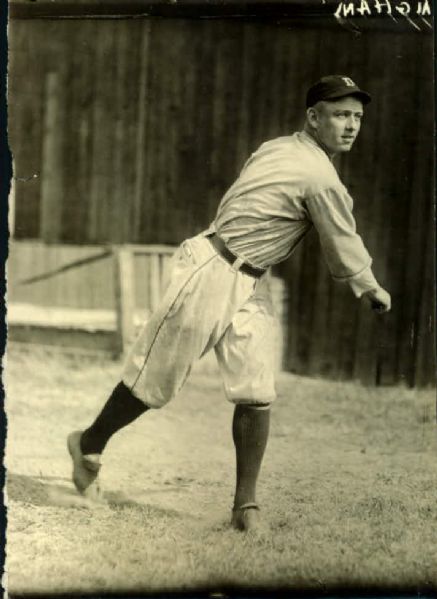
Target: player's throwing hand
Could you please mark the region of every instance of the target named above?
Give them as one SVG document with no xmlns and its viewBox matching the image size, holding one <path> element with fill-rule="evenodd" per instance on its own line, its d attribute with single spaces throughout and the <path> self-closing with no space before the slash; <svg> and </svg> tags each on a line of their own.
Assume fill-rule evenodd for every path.
<svg viewBox="0 0 437 599">
<path fill-rule="evenodd" d="M 367 292 L 365 295 L 371 303 L 372 310 L 378 313 L 384 313 L 390 311 L 391 307 L 391 297 L 389 293 L 381 287 L 378 288 Z"/>
</svg>

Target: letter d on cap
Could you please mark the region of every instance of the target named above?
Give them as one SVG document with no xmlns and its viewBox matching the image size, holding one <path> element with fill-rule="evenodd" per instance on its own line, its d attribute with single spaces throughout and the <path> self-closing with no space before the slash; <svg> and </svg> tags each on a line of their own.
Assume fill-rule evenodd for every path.
<svg viewBox="0 0 437 599">
<path fill-rule="evenodd" d="M 346 77 L 341 77 L 341 78 L 344 82 L 346 86 L 351 87 L 355 87 L 356 85 L 350 78 Z"/>
</svg>

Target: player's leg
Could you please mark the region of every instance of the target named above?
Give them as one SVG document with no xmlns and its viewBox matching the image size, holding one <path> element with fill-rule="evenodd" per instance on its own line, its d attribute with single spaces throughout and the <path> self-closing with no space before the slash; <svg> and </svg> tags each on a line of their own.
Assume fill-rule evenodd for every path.
<svg viewBox="0 0 437 599">
<path fill-rule="evenodd" d="M 236 480 L 232 522 L 233 526 L 241 530 L 249 530 L 255 526 L 257 515 L 255 511 L 259 508 L 256 499 L 256 488 L 261 465 L 269 436 L 270 404 L 258 405 L 249 405 L 240 404 L 235 406 L 232 427 L 232 432 L 236 455 Z"/>
<path fill-rule="evenodd" d="M 267 282 L 262 281 L 258 291 L 235 315 L 225 334 L 216 348 L 217 355 L 224 381 L 227 398 L 235 404 L 232 428 L 236 457 L 236 480 L 234 502 L 232 517 L 232 526 L 242 530 L 250 530 L 256 526 L 258 505 L 256 499 L 256 491 L 258 478 L 269 435 L 270 405 L 275 398 L 274 376 L 275 366 L 275 346 L 277 331 L 277 321 L 272 308 Z"/>
<path fill-rule="evenodd" d="M 91 497 L 99 496 L 98 474 L 101 466 L 100 457 L 110 438 L 118 431 L 131 423 L 148 409 L 145 404 L 134 396 L 126 385 L 121 381 L 115 387 L 100 413 L 91 425 L 85 431 L 76 431 L 70 434 L 67 441 L 69 451 L 73 461 L 73 481 L 79 492 L 84 493 Z"/>
<path fill-rule="evenodd" d="M 189 362 L 182 364 L 181 360 L 173 369 L 172 376 L 165 376 L 165 365 L 171 364 L 164 357 L 160 335 L 166 337 L 164 344 L 171 338 L 166 321 L 176 301 L 183 304 L 184 296 L 183 292 L 199 266 L 202 267 L 208 256 L 203 256 L 199 265 L 195 264 L 187 249 L 186 241 L 176 253 L 173 259 L 169 285 L 162 303 L 146 324 L 137 339 L 125 364 L 124 376 L 127 372 L 128 383 L 122 380 L 116 385 L 101 411 L 91 425 L 83 431 L 76 431 L 70 434 L 67 441 L 67 446 L 73 462 L 73 481 L 78 491 L 95 499 L 100 493 L 98 474 L 101 466 L 100 457 L 111 437 L 117 432 L 132 422 L 151 407 L 159 408 L 170 399 L 176 385 L 180 385 L 180 379 L 189 368 Z M 150 372 L 150 366 L 145 367 L 152 350 L 161 352 L 159 372 Z M 134 391 L 134 387 L 147 371 L 147 383 L 142 386 L 157 387 L 156 391 L 144 392 Z M 178 330 L 182 330 L 181 318 L 170 320 L 170 328 L 175 325 Z M 153 401 L 150 406 L 145 400 L 145 395 Z M 173 335 L 173 342 L 177 344 L 177 335 Z M 187 352 L 180 354 L 186 358 Z"/>
<path fill-rule="evenodd" d="M 101 454 L 112 435 L 127 425 L 131 423 L 149 408 L 140 400 L 136 398 L 125 384 L 122 381 L 117 384 L 103 408 L 91 426 L 85 430 L 82 434 L 80 442 L 81 449 L 84 454 Z"/>
<path fill-rule="evenodd" d="M 94 494 L 100 462 L 99 457 L 112 435 L 131 422 L 150 408 L 161 408 L 176 395 L 185 381 L 195 360 L 199 358 L 218 331 L 225 329 L 235 309 L 233 302 L 235 297 L 243 297 L 243 303 L 250 294 L 252 288 L 250 282 L 242 282 L 218 256 L 209 242 L 203 238 L 196 238 L 182 245 L 174 261 L 170 285 L 158 310 L 153 314 L 136 341 L 126 362 L 122 382 L 118 384 L 93 424 L 82 433 L 76 432 L 69 436 L 68 445 L 74 464 L 73 478 L 79 491 Z"/>
</svg>

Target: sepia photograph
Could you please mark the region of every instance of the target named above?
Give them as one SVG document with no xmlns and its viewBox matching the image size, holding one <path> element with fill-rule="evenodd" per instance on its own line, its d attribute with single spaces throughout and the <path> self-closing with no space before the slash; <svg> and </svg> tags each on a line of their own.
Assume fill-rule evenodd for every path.
<svg viewBox="0 0 437 599">
<path fill-rule="evenodd" d="M 7 336 L 2 363 L 6 427 L 4 500 L 7 513 L 3 586 L 6 598 L 93 597 L 292 597 L 408 593 L 430 598 L 437 589 L 437 474 L 435 320 L 435 168 L 434 19 L 432 2 L 389 0 L 9 0 L 7 30 L 7 129 L 11 177 L 5 202 L 9 228 L 4 299 Z"/>
</svg>

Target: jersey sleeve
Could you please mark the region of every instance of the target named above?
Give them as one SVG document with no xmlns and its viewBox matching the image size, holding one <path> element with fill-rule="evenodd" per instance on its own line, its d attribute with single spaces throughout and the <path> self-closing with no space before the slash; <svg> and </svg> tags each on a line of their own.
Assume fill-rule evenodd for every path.
<svg viewBox="0 0 437 599">
<path fill-rule="evenodd" d="M 371 268 L 372 260 L 360 236 L 356 231 L 356 223 L 352 213 L 353 203 L 352 199 L 345 188 L 333 187 L 323 190 L 307 199 L 306 206 L 309 216 L 318 232 L 320 241 L 328 267 L 333 278 L 338 281 L 348 283 L 356 297 L 361 297 L 363 293 L 379 287 Z"/>
</svg>

